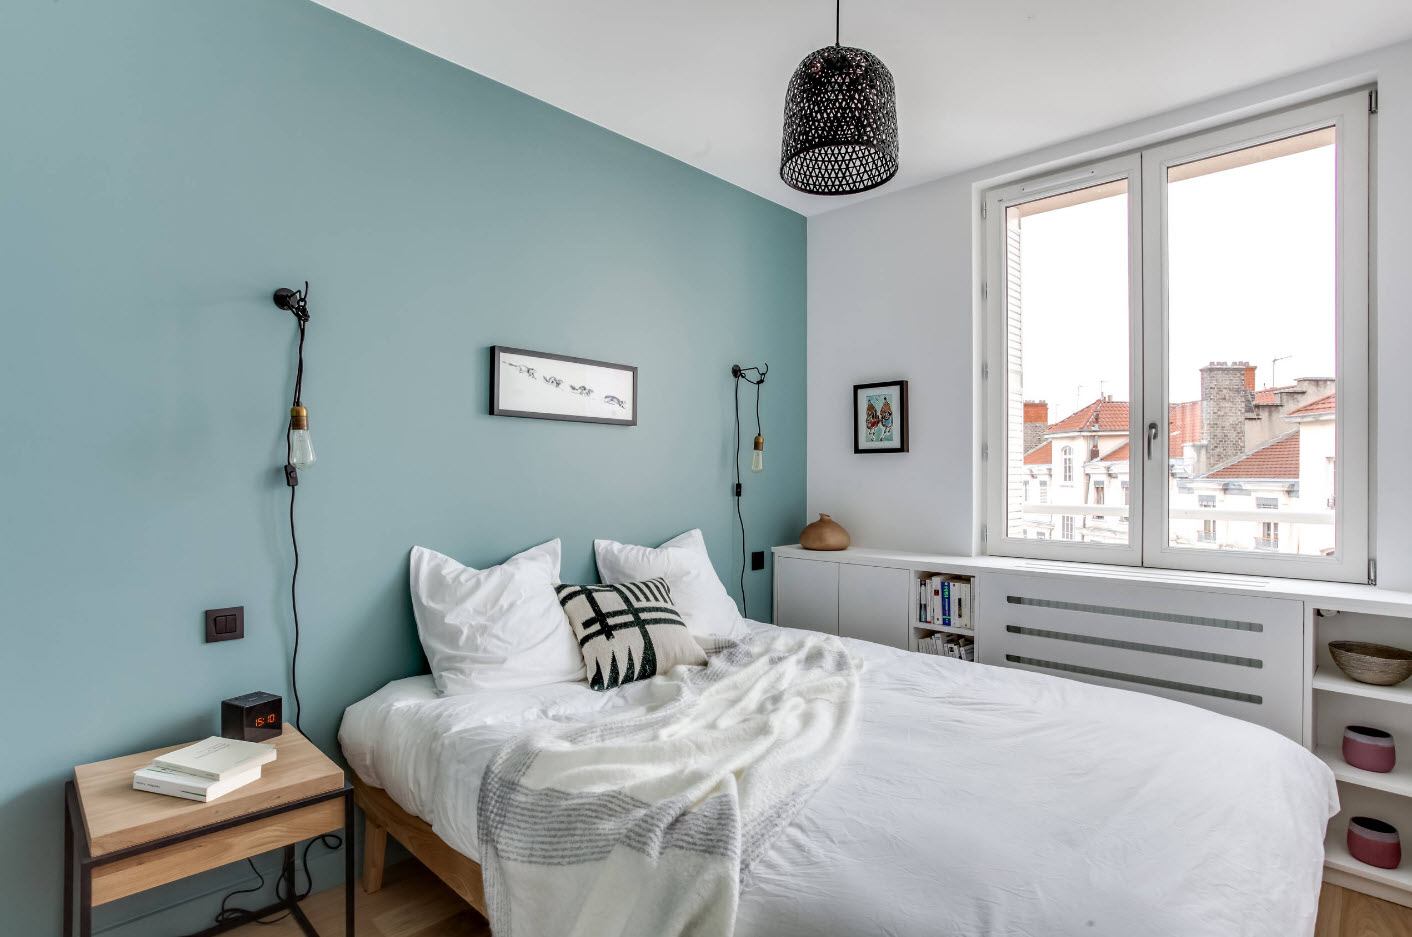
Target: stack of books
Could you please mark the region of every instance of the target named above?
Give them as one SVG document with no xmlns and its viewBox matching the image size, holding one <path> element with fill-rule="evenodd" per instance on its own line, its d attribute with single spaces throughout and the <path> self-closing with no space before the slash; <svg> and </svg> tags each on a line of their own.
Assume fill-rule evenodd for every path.
<svg viewBox="0 0 1412 937">
<path fill-rule="evenodd" d="M 919 578 L 917 597 L 917 624 L 974 631 L 972 615 L 972 584 L 969 579 L 936 575 Z"/>
<path fill-rule="evenodd" d="M 950 657 L 967 661 L 975 661 L 975 640 L 969 637 L 941 634 L 934 634 L 917 640 L 917 648 L 919 652 L 940 656 Z"/>
<path fill-rule="evenodd" d="M 213 735 L 205 740 L 160 756 L 147 766 L 136 771 L 133 777 L 133 789 L 202 802 L 208 802 L 260 779 L 263 765 L 276 759 L 277 752 L 273 745 L 247 742 Z"/>
</svg>

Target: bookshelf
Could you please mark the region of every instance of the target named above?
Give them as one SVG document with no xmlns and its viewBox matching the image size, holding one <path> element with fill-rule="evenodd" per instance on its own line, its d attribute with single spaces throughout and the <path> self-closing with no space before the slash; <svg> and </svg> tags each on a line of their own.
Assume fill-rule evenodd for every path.
<svg viewBox="0 0 1412 937">
<path fill-rule="evenodd" d="M 945 571 L 915 570 L 913 575 L 909 650 L 970 661 L 978 660 L 978 643 L 974 610 L 975 584 L 973 577 Z"/>
</svg>

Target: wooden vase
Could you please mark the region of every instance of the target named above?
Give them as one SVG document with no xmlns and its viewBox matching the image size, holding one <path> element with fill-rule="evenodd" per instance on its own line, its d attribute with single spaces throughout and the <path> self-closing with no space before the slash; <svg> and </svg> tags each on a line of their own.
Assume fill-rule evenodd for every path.
<svg viewBox="0 0 1412 937">
<path fill-rule="evenodd" d="M 834 551 L 846 549 L 851 541 L 847 531 L 827 514 L 821 513 L 818 520 L 806 526 L 800 534 L 799 543 L 805 550 Z"/>
</svg>

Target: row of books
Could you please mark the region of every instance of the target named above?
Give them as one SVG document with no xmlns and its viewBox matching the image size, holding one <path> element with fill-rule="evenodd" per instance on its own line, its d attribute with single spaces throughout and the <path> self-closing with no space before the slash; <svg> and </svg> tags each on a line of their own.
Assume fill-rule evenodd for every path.
<svg viewBox="0 0 1412 937">
<path fill-rule="evenodd" d="M 974 630 L 972 614 L 972 584 L 969 579 L 955 578 L 942 575 L 934 575 L 918 580 L 917 601 L 917 624 Z"/>
<path fill-rule="evenodd" d="M 973 638 L 962 636 L 942 634 L 935 634 L 917 639 L 917 648 L 919 652 L 969 661 L 975 661 L 975 643 Z"/>
<path fill-rule="evenodd" d="M 213 736 L 201 742 L 167 753 L 133 774 L 133 789 L 202 802 L 208 802 L 260 779 L 263 765 L 276 759 L 276 748 L 271 745 Z"/>
</svg>

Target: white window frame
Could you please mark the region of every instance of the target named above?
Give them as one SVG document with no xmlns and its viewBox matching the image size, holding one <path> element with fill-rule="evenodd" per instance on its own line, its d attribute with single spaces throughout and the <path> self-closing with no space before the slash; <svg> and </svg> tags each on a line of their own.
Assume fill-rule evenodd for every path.
<svg viewBox="0 0 1412 937">
<path fill-rule="evenodd" d="M 984 247 L 983 431 L 984 549 L 989 554 L 1363 583 L 1369 579 L 1370 398 L 1369 209 L 1371 196 L 1368 91 L 1364 89 L 988 191 L 983 195 Z M 1336 425 L 1335 556 L 1173 547 L 1169 541 L 1168 423 L 1166 185 L 1168 168 L 1331 125 L 1337 133 L 1337 298 L 1336 319 L 1338 416 Z M 1009 439 L 1006 417 L 1012 369 L 1007 354 L 1006 209 L 1015 205 L 1124 178 L 1128 179 L 1130 319 L 1130 488 L 1128 545 L 1029 540 L 1009 536 L 1006 483 Z M 1157 426 L 1155 471 L 1145 472 L 1145 427 Z"/>
</svg>

